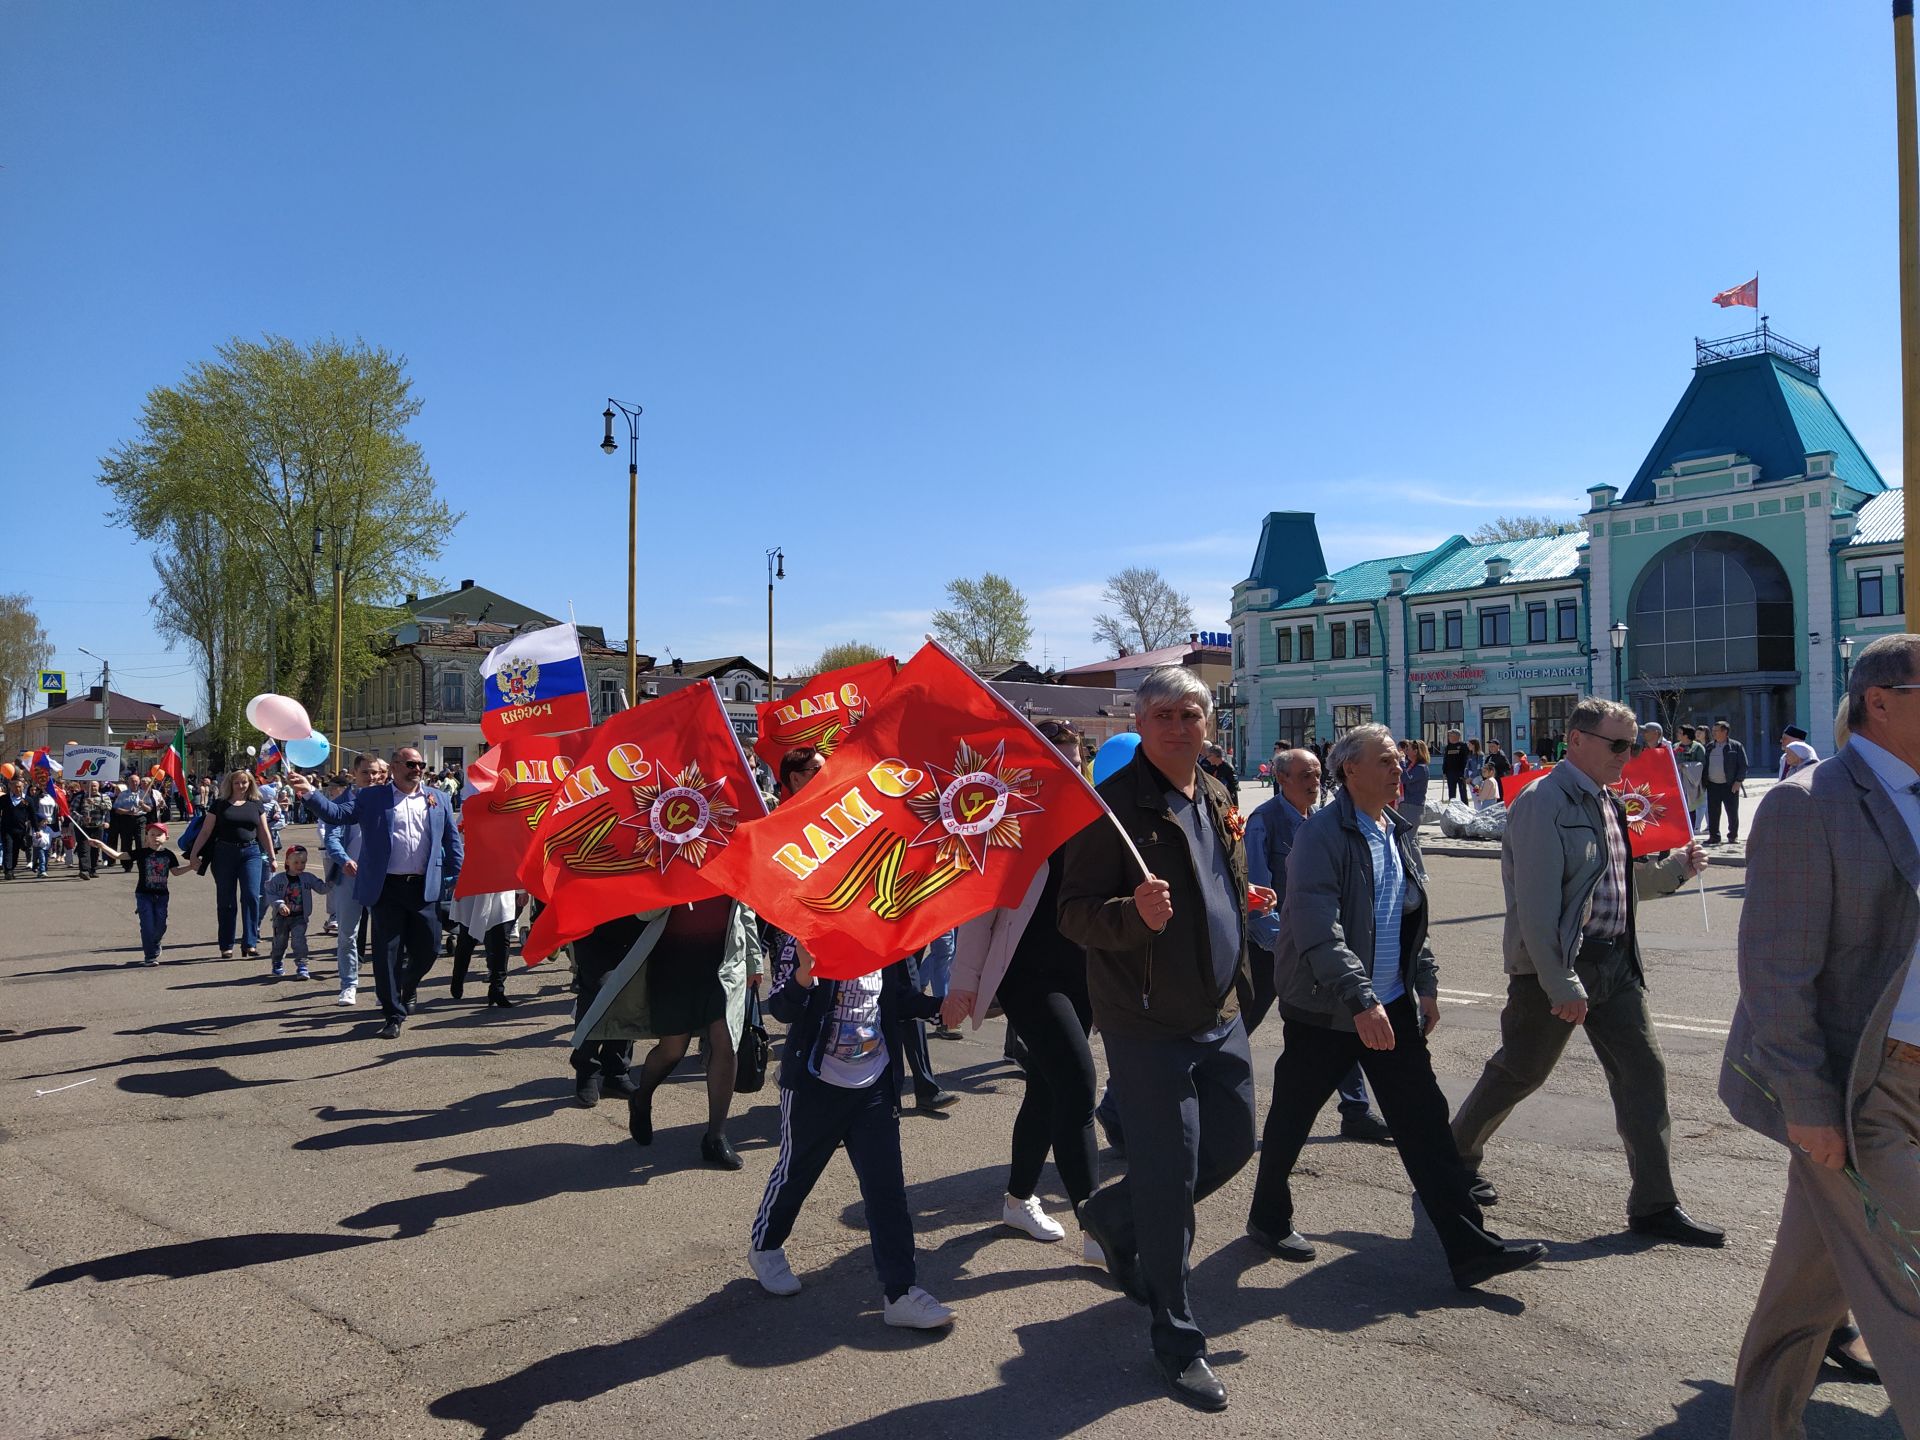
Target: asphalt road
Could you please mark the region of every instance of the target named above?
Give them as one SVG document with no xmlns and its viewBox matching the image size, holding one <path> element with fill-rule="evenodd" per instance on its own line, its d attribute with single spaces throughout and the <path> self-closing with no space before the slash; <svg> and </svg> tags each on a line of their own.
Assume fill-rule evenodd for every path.
<svg viewBox="0 0 1920 1440">
<path fill-rule="evenodd" d="M 1302 1164 L 1299 1225 L 1322 1250 L 1304 1269 L 1265 1261 L 1241 1236 L 1253 1170 L 1202 1206 L 1193 1291 L 1234 1407 L 1206 1418 L 1164 1400 L 1146 1350 L 1145 1317 L 1067 1245 L 1043 1246 L 998 1225 L 1009 1129 L 1021 1088 L 995 1026 L 933 1048 L 959 1106 L 902 1123 L 924 1284 L 960 1312 L 944 1338 L 882 1326 L 851 1170 L 837 1160 L 810 1201 L 789 1247 L 804 1293 L 776 1301 L 748 1278 L 743 1252 L 777 1139 L 776 1091 L 735 1102 L 739 1175 L 699 1167 L 703 1088 L 690 1063 L 659 1097 L 657 1143 L 643 1152 L 625 1136 L 623 1104 L 576 1109 L 564 1054 L 570 1001 L 563 967 L 514 974 L 511 1012 L 450 1001 L 441 969 L 422 990 L 429 1006 L 396 1043 L 373 1040 L 377 1012 L 334 1008 L 332 984 L 271 983 L 264 962 L 216 959 L 210 881 L 178 878 L 166 963 L 140 969 L 129 878 L 17 880 L 0 888 L 0 1437 L 175 1437 L 700 1435 L 855 1436 L 1103 1435 L 1724 1436 L 1735 1349 L 1768 1256 L 1785 1174 L 1778 1149 L 1730 1123 L 1713 1092 L 1733 996 L 1733 947 L 1743 876 L 1726 872 L 1710 888 L 1706 920 L 1692 890 L 1641 912 L 1671 1078 L 1677 1171 L 1688 1207 L 1731 1232 L 1723 1253 L 1645 1246 L 1624 1233 L 1625 1169 L 1598 1066 L 1578 1040 L 1548 1088 L 1517 1112 L 1487 1155 L 1503 1233 L 1548 1241 L 1550 1261 L 1469 1297 L 1454 1291 L 1392 1151 L 1338 1142 L 1326 1117 Z M 1500 991 L 1498 867 L 1482 859 L 1435 859 L 1444 1009 L 1435 1060 L 1456 1101 L 1493 1048 Z M 1814 1437 L 1898 1435 L 1879 1388 L 1826 1381 L 1807 1414 Z M 1279 1029 L 1255 1037 L 1263 1106 Z"/>
</svg>

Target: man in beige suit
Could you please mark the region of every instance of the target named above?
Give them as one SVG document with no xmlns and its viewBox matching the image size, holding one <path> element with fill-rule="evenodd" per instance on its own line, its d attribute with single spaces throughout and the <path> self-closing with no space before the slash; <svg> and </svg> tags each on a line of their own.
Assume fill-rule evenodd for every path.
<svg viewBox="0 0 1920 1440">
<path fill-rule="evenodd" d="M 1790 1147 L 1788 1185 L 1776 1246 L 1738 1361 L 1732 1431 L 1738 1437 L 1795 1436 L 1830 1336 L 1851 1306 L 1905 1433 L 1920 1434 L 1920 1138 L 1920 968 L 1913 965 L 1920 916 L 1920 634 L 1883 636 L 1861 653 L 1850 674 L 1845 720 L 1852 739 L 1834 758 L 1798 771 L 1766 796 L 1749 831 L 1747 893 L 1739 940 L 1740 1001 L 1728 1042 L 1719 1091 L 1735 1119 Z"/>
</svg>

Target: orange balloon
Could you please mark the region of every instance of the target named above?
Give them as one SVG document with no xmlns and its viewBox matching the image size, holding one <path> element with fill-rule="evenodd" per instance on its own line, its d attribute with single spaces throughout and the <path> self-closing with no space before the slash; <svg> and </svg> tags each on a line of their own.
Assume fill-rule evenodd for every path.
<svg viewBox="0 0 1920 1440">
<path fill-rule="evenodd" d="M 10 763 L 0 762 L 0 777 L 9 780 L 15 777 L 16 771 L 15 766 Z"/>
</svg>

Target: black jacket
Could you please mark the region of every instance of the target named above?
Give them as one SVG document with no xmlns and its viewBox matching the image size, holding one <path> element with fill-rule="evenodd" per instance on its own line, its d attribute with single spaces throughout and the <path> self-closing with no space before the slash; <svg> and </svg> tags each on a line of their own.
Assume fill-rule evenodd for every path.
<svg viewBox="0 0 1920 1440">
<path fill-rule="evenodd" d="M 788 1027 L 782 1051 L 778 1083 L 784 1089 L 794 1089 L 818 1075 L 820 1059 L 827 1037 L 827 1023 L 836 1005 L 841 981 L 821 979 L 808 988 L 793 983 L 793 964 L 790 954 L 790 937 L 773 932 L 772 989 L 766 1000 L 766 1010 Z M 905 1074 L 906 1025 L 913 1020 L 938 1016 L 940 999 L 920 992 L 912 982 L 904 959 L 883 968 L 880 1007 L 881 1030 L 888 1052 L 888 1070 L 874 1083 L 889 1086 L 896 1110 Z"/>
<path fill-rule="evenodd" d="M 1736 785 L 1744 781 L 1749 772 L 1749 760 L 1743 744 L 1730 738 L 1725 744 L 1724 771 L 1727 785 Z M 1703 783 L 1709 783 L 1704 778 L 1710 771 L 1714 742 L 1708 741 L 1707 754 L 1703 768 Z"/>
</svg>

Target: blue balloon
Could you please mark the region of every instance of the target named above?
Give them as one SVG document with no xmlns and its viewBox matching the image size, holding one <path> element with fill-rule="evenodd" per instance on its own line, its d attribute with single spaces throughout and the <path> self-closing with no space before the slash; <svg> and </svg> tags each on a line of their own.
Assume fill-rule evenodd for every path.
<svg viewBox="0 0 1920 1440">
<path fill-rule="evenodd" d="M 1140 740 L 1138 733 L 1128 732 L 1113 736 L 1101 745 L 1094 758 L 1092 776 L 1093 782 L 1098 785 L 1132 761 Z"/>
<path fill-rule="evenodd" d="M 331 752 L 330 741 L 322 734 L 316 731 L 303 738 L 286 742 L 284 752 L 289 762 L 298 769 L 316 769 L 325 764 Z"/>
</svg>

